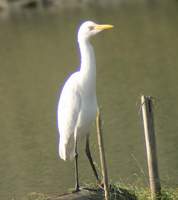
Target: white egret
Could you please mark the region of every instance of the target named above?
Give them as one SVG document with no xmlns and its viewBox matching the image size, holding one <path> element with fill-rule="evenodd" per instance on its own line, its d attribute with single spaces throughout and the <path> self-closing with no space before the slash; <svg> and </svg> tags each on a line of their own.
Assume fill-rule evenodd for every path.
<svg viewBox="0 0 178 200">
<path fill-rule="evenodd" d="M 75 168 L 76 180 L 75 191 L 79 191 L 78 165 L 77 139 L 81 136 L 86 136 L 86 154 L 88 158 L 92 168 L 95 176 L 98 182 L 100 182 L 96 169 L 91 156 L 89 145 L 89 134 L 91 126 L 96 117 L 97 108 L 96 87 L 96 68 L 94 51 L 92 46 L 90 42 L 90 38 L 103 30 L 112 28 L 112 25 L 104 24 L 97 24 L 91 21 L 85 21 L 80 27 L 78 33 L 78 39 L 79 47 L 81 55 L 81 63 L 79 71 L 72 74 L 65 83 L 62 90 L 59 101 L 58 108 L 58 118 L 59 140 L 59 154 L 61 159 L 66 160 L 68 159 L 71 160 L 75 158 Z"/>
</svg>

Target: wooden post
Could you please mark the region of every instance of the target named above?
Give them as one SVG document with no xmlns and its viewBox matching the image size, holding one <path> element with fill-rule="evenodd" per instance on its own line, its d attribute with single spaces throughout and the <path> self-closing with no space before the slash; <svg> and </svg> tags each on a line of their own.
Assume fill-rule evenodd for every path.
<svg viewBox="0 0 178 200">
<path fill-rule="evenodd" d="M 148 169 L 149 175 L 149 179 L 151 194 L 152 199 L 155 200 L 161 199 L 161 186 L 159 177 L 158 166 L 157 158 L 156 141 L 154 128 L 154 124 L 152 102 L 152 98 L 148 96 L 141 96 L 141 105 L 142 111 L 143 121 L 145 136 L 146 147 L 147 157 Z"/>
<path fill-rule="evenodd" d="M 102 130 L 102 123 L 99 109 L 98 108 L 96 120 L 97 133 L 99 148 L 100 158 L 101 164 L 101 168 L 103 177 L 104 185 L 105 196 L 105 200 L 109 200 L 109 193 L 108 180 L 108 176 L 106 162 L 104 147 L 102 133 L 103 133 Z"/>
</svg>

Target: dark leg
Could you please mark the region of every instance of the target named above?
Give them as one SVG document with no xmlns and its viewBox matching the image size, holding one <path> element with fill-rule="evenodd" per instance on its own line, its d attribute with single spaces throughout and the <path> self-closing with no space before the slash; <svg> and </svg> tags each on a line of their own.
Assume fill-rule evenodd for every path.
<svg viewBox="0 0 178 200">
<path fill-rule="evenodd" d="M 76 140 L 75 154 L 75 177 L 76 181 L 75 190 L 74 192 L 78 192 L 80 190 L 79 187 L 79 182 L 78 169 L 78 157 L 77 146 L 77 142 Z"/>
<path fill-rule="evenodd" d="M 100 184 L 100 180 L 98 176 L 98 174 L 96 170 L 95 166 L 93 162 L 93 160 L 91 156 L 89 144 L 89 137 L 87 137 L 86 142 L 86 154 L 91 166 L 95 176 L 99 184 Z"/>
</svg>

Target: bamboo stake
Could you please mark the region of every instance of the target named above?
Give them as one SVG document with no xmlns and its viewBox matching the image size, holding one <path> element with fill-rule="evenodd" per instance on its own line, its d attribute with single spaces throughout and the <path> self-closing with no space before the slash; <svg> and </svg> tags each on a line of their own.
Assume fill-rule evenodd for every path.
<svg viewBox="0 0 178 200">
<path fill-rule="evenodd" d="M 97 112 L 96 123 L 97 133 L 99 149 L 101 165 L 102 174 L 103 176 L 104 186 L 105 196 L 105 200 L 109 200 L 109 195 L 108 178 L 107 167 L 106 162 L 104 146 L 103 142 L 103 138 L 102 134 L 103 134 L 102 126 L 102 122 L 100 113 L 99 108 Z"/>
<path fill-rule="evenodd" d="M 152 199 L 155 200 L 161 199 L 161 187 L 158 169 L 157 153 L 156 146 L 156 140 L 154 128 L 153 112 L 152 103 L 152 99 L 151 97 L 143 96 L 142 94 L 141 98 L 142 112 L 143 117 L 143 121 L 145 136 L 146 147 L 147 157 L 148 169 L 149 175 L 149 179 L 151 194 Z"/>
</svg>

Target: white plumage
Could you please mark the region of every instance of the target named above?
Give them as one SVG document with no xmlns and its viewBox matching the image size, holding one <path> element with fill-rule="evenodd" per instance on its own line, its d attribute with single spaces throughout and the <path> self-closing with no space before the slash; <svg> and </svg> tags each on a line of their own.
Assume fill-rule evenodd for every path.
<svg viewBox="0 0 178 200">
<path fill-rule="evenodd" d="M 91 21 L 87 21 L 82 24 L 79 29 L 78 34 L 78 40 L 81 56 L 81 65 L 79 70 L 71 75 L 65 83 L 63 88 L 61 94 L 58 106 L 58 118 L 59 140 L 59 153 L 60 157 L 64 160 L 70 159 L 71 160 L 75 157 L 77 152 L 76 147 L 78 137 L 88 135 L 92 124 L 95 119 L 96 115 L 97 108 L 96 87 L 96 67 L 95 60 L 94 51 L 89 39 L 96 34 L 105 29 L 108 29 L 114 27 L 111 25 L 99 25 Z"/>
</svg>

